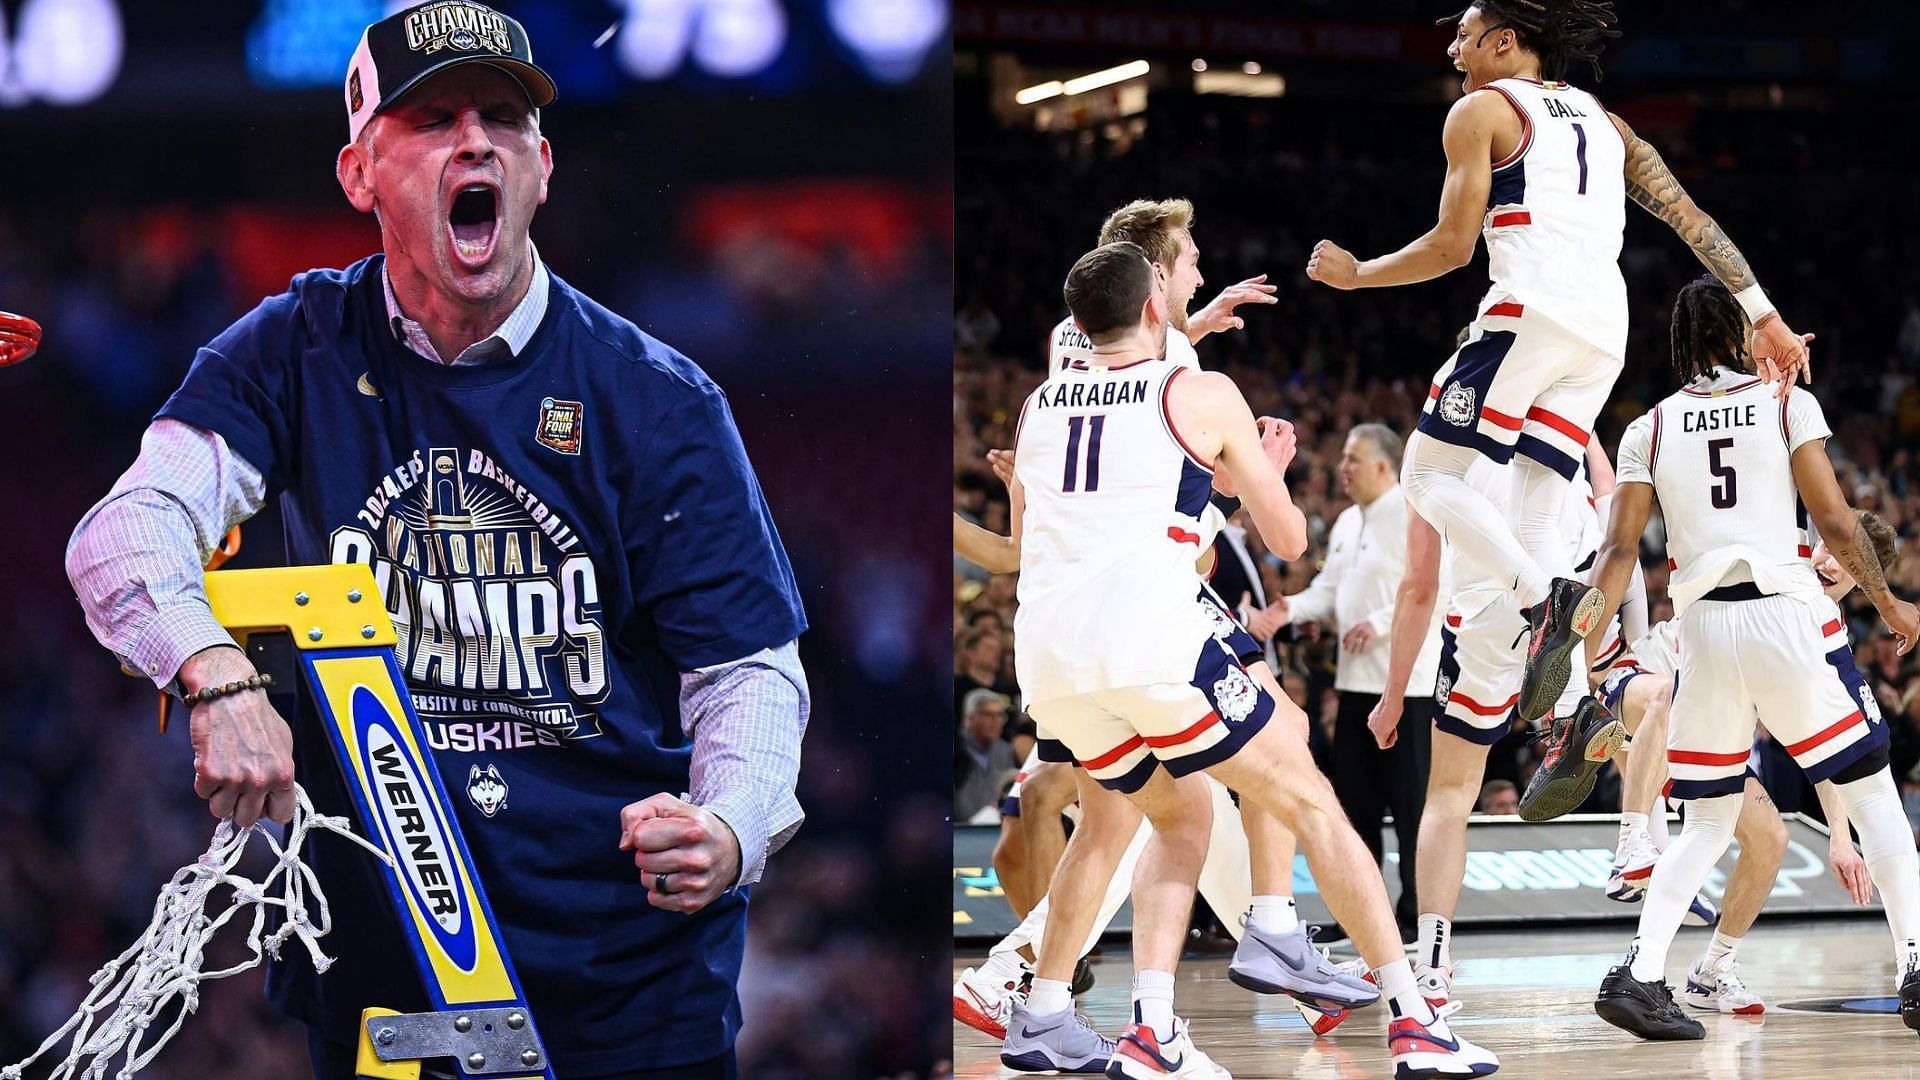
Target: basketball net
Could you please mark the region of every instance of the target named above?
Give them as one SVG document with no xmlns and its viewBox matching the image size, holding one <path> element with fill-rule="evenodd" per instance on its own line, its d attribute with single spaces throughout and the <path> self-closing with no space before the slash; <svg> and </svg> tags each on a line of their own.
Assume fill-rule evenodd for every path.
<svg viewBox="0 0 1920 1080">
<path fill-rule="evenodd" d="M 353 833 L 346 818 L 317 814 L 303 788 L 295 785 L 295 811 L 284 841 L 259 824 L 237 831 L 230 818 L 219 823 L 208 851 L 195 862 L 181 869 L 161 890 L 149 928 L 132 947 L 90 977 L 91 990 L 72 1017 L 27 1059 L 0 1069 L 0 1080 L 23 1080 L 25 1069 L 71 1036 L 71 1047 L 47 1080 L 101 1080 L 122 1053 L 126 1061 L 113 1075 L 124 1080 L 146 1066 L 179 1030 L 186 1015 L 197 1011 L 199 984 L 256 968 L 267 955 L 278 959 L 285 941 L 296 937 L 308 952 L 316 971 L 325 972 L 332 963 L 317 944 L 332 928 L 328 902 L 313 872 L 298 855 L 311 831 L 326 830 L 349 839 L 392 867 L 392 857 Z M 205 946 L 226 925 L 250 909 L 251 925 L 247 940 L 252 958 L 223 970 L 203 972 Z M 264 837 L 276 860 L 270 872 L 258 882 L 234 872 L 254 832 Z M 231 887 L 231 901 L 215 916 L 206 911 L 216 889 Z M 264 932 L 269 907 L 283 909 L 284 923 L 270 935 Z M 152 1030 L 177 1001 L 170 1023 L 155 1037 Z"/>
</svg>

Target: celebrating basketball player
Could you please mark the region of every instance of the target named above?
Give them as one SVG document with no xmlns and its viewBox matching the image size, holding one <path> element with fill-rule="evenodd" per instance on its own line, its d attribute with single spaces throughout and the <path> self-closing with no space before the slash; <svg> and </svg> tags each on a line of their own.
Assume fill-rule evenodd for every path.
<svg viewBox="0 0 1920 1080">
<path fill-rule="evenodd" d="M 1570 679 L 1576 642 L 1598 628 L 1599 594 L 1577 580 L 1556 526 L 1566 486 L 1623 362 L 1628 300 L 1618 264 L 1627 196 L 1673 228 L 1737 300 L 1756 328 L 1756 354 L 1775 360 L 1783 391 L 1807 365 L 1807 351 L 1766 298 L 1745 259 L 1713 219 L 1689 199 L 1654 148 L 1588 93 L 1561 81 L 1571 61 L 1586 61 L 1597 75 L 1602 39 L 1617 36 L 1609 0 L 1478 0 L 1458 16 L 1451 56 L 1467 91 L 1448 114 L 1442 137 L 1448 165 L 1437 225 L 1399 251 L 1364 262 L 1326 239 L 1314 247 L 1307 276 L 1342 290 L 1424 282 L 1465 265 L 1474 253 L 1476 228 L 1486 237 L 1492 281 L 1467 341 L 1439 371 L 1405 458 L 1403 482 L 1412 504 L 1465 558 L 1499 581 L 1526 609 L 1531 633 L 1517 709 L 1528 721 L 1546 715 Z M 1469 467 L 1479 455 L 1514 467 L 1512 515 L 1500 513 L 1488 488 L 1468 480 Z M 1547 764 L 1593 748 L 1595 737 L 1570 717 L 1554 720 Z M 1609 721 L 1597 709 L 1580 714 L 1596 727 Z"/>
<path fill-rule="evenodd" d="M 1162 285 L 1138 245 L 1116 244 L 1094 250 L 1075 264 L 1065 288 L 1069 308 L 1094 347 L 1093 363 L 1063 371 L 1027 400 L 1016 441 L 1012 521 L 1021 551 L 1018 675 L 1031 713 L 1105 786 L 1129 795 L 1155 828 L 1134 878 L 1134 1017 L 1106 1066 L 1111 1077 L 1217 1076 L 1221 1071 L 1195 1047 L 1173 1008 L 1173 975 L 1207 837 L 1209 810 L 1203 769 L 1280 818 L 1300 840 L 1328 903 L 1370 964 L 1394 1012 L 1388 1034 L 1398 1070 L 1424 1076 L 1482 1076 L 1498 1067 L 1493 1055 L 1450 1032 L 1419 995 L 1399 941 L 1384 886 L 1303 743 L 1271 718 L 1295 707 L 1263 690 L 1219 640 L 1192 596 L 1193 541 L 1216 466 L 1226 470 L 1270 549 L 1296 558 L 1306 547 L 1306 522 L 1260 443 L 1261 434 L 1238 388 L 1225 375 L 1193 372 L 1163 360 L 1168 307 Z M 1082 1024 L 1059 994 L 1042 998 L 1038 979 L 1031 997 L 1014 1008 L 1008 1036 Z"/>
<path fill-rule="evenodd" d="M 1606 1021 L 1648 1039 L 1700 1039 L 1705 1030 L 1676 1007 L 1663 976 L 1667 953 L 1685 906 L 1733 838 L 1745 787 L 1757 721 L 1783 744 L 1812 782 L 1831 781 L 1863 843 L 1868 872 L 1884 898 L 1900 976 L 1900 1009 L 1906 1025 L 1920 1031 L 1920 862 L 1888 763 L 1889 733 L 1848 649 L 1843 620 L 1814 570 L 1809 525 L 1819 530 L 1835 559 L 1853 576 L 1907 652 L 1920 628 L 1920 612 L 1889 591 L 1877 553 L 1839 488 L 1824 445 L 1831 432 L 1815 397 L 1796 386 L 1777 402 L 1756 374 L 1757 337 L 1734 294 L 1710 277 L 1686 285 L 1676 302 L 1671 331 L 1672 361 L 1685 386 L 1628 426 L 1619 455 L 1619 482 L 1596 579 L 1603 596 L 1597 618 L 1611 616 L 1631 572 L 1654 499 L 1660 499 L 1666 527 L 1679 666 L 1669 722 L 1668 753 L 1673 798 L 1691 803 L 1680 835 L 1656 862 L 1628 961 L 1610 970 L 1594 1007 Z M 1588 660 L 1594 660 L 1600 642 L 1588 639 Z"/>
</svg>

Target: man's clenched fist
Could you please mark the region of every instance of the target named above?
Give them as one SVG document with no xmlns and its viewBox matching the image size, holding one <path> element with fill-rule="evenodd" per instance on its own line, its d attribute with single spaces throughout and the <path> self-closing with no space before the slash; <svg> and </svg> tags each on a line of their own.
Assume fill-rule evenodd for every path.
<svg viewBox="0 0 1920 1080">
<path fill-rule="evenodd" d="M 689 914 L 700 910 L 732 886 L 739 877 L 741 854 L 738 840 L 725 822 L 711 812 L 663 792 L 622 808 L 620 850 L 632 850 L 652 907 Z"/>
</svg>

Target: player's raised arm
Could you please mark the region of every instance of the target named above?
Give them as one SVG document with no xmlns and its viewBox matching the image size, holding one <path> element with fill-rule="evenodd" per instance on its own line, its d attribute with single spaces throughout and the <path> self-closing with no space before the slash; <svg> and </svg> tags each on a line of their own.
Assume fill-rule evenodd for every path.
<svg viewBox="0 0 1920 1080">
<path fill-rule="evenodd" d="M 1413 668 L 1430 629 L 1437 596 L 1442 545 L 1437 531 L 1409 506 L 1407 514 L 1407 552 L 1405 568 L 1397 589 L 1389 637 L 1389 660 L 1384 689 L 1369 718 L 1369 726 L 1381 748 L 1390 748 L 1397 740 L 1397 729 Z"/>
<path fill-rule="evenodd" d="M 1667 224 L 1684 240 L 1704 266 L 1735 295 L 1754 327 L 1756 356 L 1771 359 L 1781 378 L 1783 391 L 1797 376 L 1810 383 L 1810 358 L 1805 345 L 1813 335 L 1795 335 L 1768 299 L 1744 256 L 1712 217 L 1691 199 L 1652 144 L 1641 138 L 1616 114 L 1607 114 L 1626 145 L 1624 169 L 1628 196 L 1638 205 Z M 1763 365 L 1761 375 L 1772 382 L 1771 373 Z"/>
<path fill-rule="evenodd" d="M 1178 430 L 1194 444 L 1204 448 L 1219 447 L 1214 467 L 1229 473 L 1267 548 L 1286 560 L 1300 557 L 1308 547 L 1305 515 L 1291 502 L 1282 471 L 1293 455 L 1294 439 L 1290 422 L 1269 419 L 1263 431 L 1236 385 L 1224 374 L 1213 372 L 1175 378 L 1171 383 L 1168 406 Z"/>
<path fill-rule="evenodd" d="M 1866 527 L 1847 503 L 1836 478 L 1823 439 L 1814 439 L 1794 450 L 1791 461 L 1796 489 L 1829 551 L 1854 580 L 1898 638 L 1898 651 L 1903 655 L 1912 649 L 1920 626 L 1920 616 L 1913 604 L 1894 595 L 1889 589 L 1881 563 Z"/>
<path fill-rule="evenodd" d="M 1359 261 L 1349 252 L 1324 238 L 1315 246 L 1306 270 L 1308 278 L 1342 289 L 1394 286 L 1431 280 L 1467 264 L 1473 256 L 1490 191 L 1493 135 L 1500 123 L 1515 123 L 1513 111 L 1496 92 L 1472 93 L 1455 103 L 1448 115 L 1442 135 L 1448 165 L 1437 222 L 1433 228 L 1398 251 L 1374 259 Z"/>
</svg>

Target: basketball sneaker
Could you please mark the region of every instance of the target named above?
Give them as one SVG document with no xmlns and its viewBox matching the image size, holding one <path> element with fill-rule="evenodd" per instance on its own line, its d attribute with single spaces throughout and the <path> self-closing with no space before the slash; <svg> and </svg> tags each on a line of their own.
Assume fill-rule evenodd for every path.
<svg viewBox="0 0 1920 1080">
<path fill-rule="evenodd" d="M 1405 1016 L 1392 1019 L 1388 1029 L 1389 1046 L 1393 1055 L 1395 1080 L 1425 1080 L 1429 1078 L 1468 1078 L 1488 1075 L 1498 1070 L 1499 1062 L 1494 1054 L 1452 1033 L 1443 1018 L 1437 1017 L 1428 1025 Z"/>
<path fill-rule="evenodd" d="M 1601 591 L 1570 578 L 1553 578 L 1547 598 L 1525 610 L 1531 630 L 1517 708 L 1522 719 L 1531 721 L 1546 715 L 1562 695 L 1574 669 L 1573 651 L 1597 627 L 1605 599 Z"/>
<path fill-rule="evenodd" d="M 1910 952 L 1903 966 L 1904 970 L 1899 989 L 1899 1010 L 1903 1023 L 1911 1030 L 1920 1031 L 1920 957 Z"/>
<path fill-rule="evenodd" d="M 1548 746 L 1545 758 L 1529 780 L 1519 804 L 1519 816 L 1528 821 L 1547 821 L 1564 815 L 1575 809 L 1593 790 L 1600 766 L 1610 759 L 1626 740 L 1625 725 L 1602 710 L 1593 696 L 1584 697 L 1571 716 L 1553 720 L 1545 736 Z"/>
<path fill-rule="evenodd" d="M 1660 854 L 1646 829 L 1632 828 L 1620 837 L 1608 890 L 1608 897 L 1625 902 L 1634 902 L 1645 889 Z M 1625 890 L 1634 890 L 1631 899 L 1615 895 L 1616 887 Z"/>
<path fill-rule="evenodd" d="M 1765 1012 L 1764 1001 L 1746 986 L 1739 976 L 1734 955 L 1728 952 L 1709 965 L 1703 960 L 1698 961 L 1690 968 L 1684 990 L 1685 1001 L 1693 1007 L 1738 1015 L 1759 1015 Z"/>
<path fill-rule="evenodd" d="M 1693 927 L 1711 927 L 1716 925 L 1719 917 L 1719 912 L 1715 905 L 1702 894 L 1697 894 L 1683 918 L 1683 925 Z"/>
<path fill-rule="evenodd" d="M 1098 1032 L 1085 1015 L 1070 1007 L 1050 1015 L 1037 1015 L 1028 1010 L 1022 998 L 1011 1004 L 1006 1022 L 1006 1032 L 1000 1057 L 1004 1067 L 1021 1072 L 1100 1073 L 1106 1070 L 1116 1044 Z"/>
<path fill-rule="evenodd" d="M 1343 971 L 1312 943 L 1307 925 L 1299 924 L 1291 931 L 1276 934 L 1260 929 L 1246 914 L 1241 916 L 1244 933 L 1228 967 L 1229 979 L 1237 985 L 1259 993 L 1288 995 L 1324 1011 L 1361 1007 L 1378 1001 L 1379 991 L 1369 981 Z"/>
<path fill-rule="evenodd" d="M 1186 1021 L 1176 1017 L 1173 1023 L 1173 1036 L 1162 1044 L 1149 1025 L 1137 1022 L 1129 1025 L 1118 1041 L 1105 1073 L 1112 1080 L 1231 1080 L 1230 1072 L 1213 1061 L 1193 1044 Z"/>
<path fill-rule="evenodd" d="M 992 1037 L 1002 1039 L 1006 1037 L 1006 1021 L 1013 1003 L 1022 998 L 1033 973 L 1031 965 L 1022 958 L 1019 965 L 1019 978 L 1005 981 L 994 981 L 972 967 L 965 969 L 953 985 L 952 1011 L 954 1019 Z"/>
<path fill-rule="evenodd" d="M 1645 892 L 1644 884 L 1637 884 L 1626 880 L 1623 874 L 1624 867 L 1617 861 L 1611 868 L 1606 887 L 1606 894 L 1609 899 L 1624 903 L 1638 903 L 1643 899 Z"/>
<path fill-rule="evenodd" d="M 1633 978 L 1628 962 L 1610 969 L 1602 983 L 1594 1005 L 1597 1014 L 1608 1023 L 1648 1040 L 1698 1040 L 1704 1038 L 1704 1027 L 1676 1006 L 1665 980 L 1645 982 Z"/>
<path fill-rule="evenodd" d="M 1328 1035 L 1351 1015 L 1352 1010 L 1344 1008 L 1321 1009 L 1295 998 L 1294 1004 L 1315 1035 Z M 1375 984 L 1374 974 L 1363 959 L 1357 958 L 1338 963 L 1336 967 L 1344 974 L 1365 980 L 1369 984 Z"/>
</svg>

